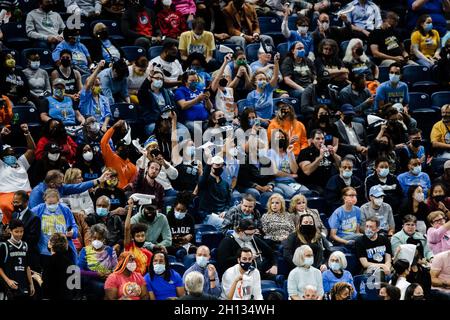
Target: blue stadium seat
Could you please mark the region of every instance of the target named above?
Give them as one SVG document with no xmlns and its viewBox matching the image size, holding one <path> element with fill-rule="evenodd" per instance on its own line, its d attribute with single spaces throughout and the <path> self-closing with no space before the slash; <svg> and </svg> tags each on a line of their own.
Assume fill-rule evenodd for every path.
<svg viewBox="0 0 450 320">
<path fill-rule="evenodd" d="M 326 207 L 326 203 L 325 198 L 321 197 L 307 197 L 307 204 L 309 208 L 316 209 L 320 212 L 318 213 L 323 213 L 328 214 Z"/>
<path fill-rule="evenodd" d="M 281 32 L 281 25 L 282 21 L 278 18 L 276 17 L 258 17 L 259 25 L 261 33 L 265 35 L 269 33 L 280 32 Z"/>
<path fill-rule="evenodd" d="M 322 213 L 320 213 L 320 217 L 322 221 L 322 222 L 327 230 L 329 230 L 330 229 L 328 221 L 328 216 L 326 214 Z"/>
<path fill-rule="evenodd" d="M 222 240 L 224 236 L 221 231 L 206 231 L 201 233 L 201 243 L 202 245 L 206 245 L 211 250 L 213 248 L 217 248 Z"/>
<path fill-rule="evenodd" d="M 214 248 L 210 250 L 210 254 L 212 260 L 213 259 L 215 260 L 217 257 L 217 248 Z"/>
<path fill-rule="evenodd" d="M 384 82 L 389 80 L 389 67 L 379 67 L 379 79 L 378 79 L 380 83 Z"/>
<path fill-rule="evenodd" d="M 277 259 L 277 263 L 278 275 L 281 275 L 288 276 L 290 269 L 289 265 L 283 256 L 278 256 Z"/>
<path fill-rule="evenodd" d="M 253 43 L 247 45 L 245 50 L 247 59 L 250 63 L 255 61 L 258 60 L 258 51 L 260 47 L 260 44 L 258 43 Z"/>
<path fill-rule="evenodd" d="M 195 226 L 195 230 L 196 234 L 198 232 L 215 231 L 216 231 L 216 228 L 214 226 L 206 224 L 196 224 Z"/>
<path fill-rule="evenodd" d="M 431 82 L 432 77 L 430 69 L 424 66 L 411 65 L 407 65 L 402 68 L 402 81 L 406 82 L 411 90 L 415 92 L 423 92 L 430 93 L 437 88 L 438 84 L 432 80 Z"/>
<path fill-rule="evenodd" d="M 129 61 L 134 61 L 138 59 L 138 58 L 142 56 L 146 56 L 146 53 L 144 48 L 137 46 L 125 46 L 120 48 L 123 50 L 125 58 Z"/>
<path fill-rule="evenodd" d="M 186 269 L 190 268 L 196 261 L 196 255 L 194 254 L 189 254 L 183 257 L 183 263 Z"/>
<path fill-rule="evenodd" d="M 282 99 L 287 99 L 291 102 L 290 103 L 294 108 L 295 113 L 298 119 L 299 118 L 303 118 L 303 116 L 301 113 L 301 100 L 297 98 L 290 97 L 288 98 L 284 98 Z M 272 100 L 275 106 L 282 98 L 276 98 Z"/>
<path fill-rule="evenodd" d="M 359 296 L 362 300 L 378 300 L 379 284 L 374 283 L 370 281 L 366 281 L 369 279 L 366 275 L 358 275 L 353 277 L 354 284 Z"/>
<path fill-rule="evenodd" d="M 92 30 L 96 24 L 100 22 L 106 25 L 108 29 L 109 38 L 119 43 L 123 42 L 125 39 L 122 34 L 121 29 L 120 22 L 119 22 L 112 20 L 94 20 L 90 25 Z"/>
<path fill-rule="evenodd" d="M 433 126 L 437 121 L 441 120 L 441 116 L 440 112 L 435 109 L 420 109 L 413 112 L 411 114 L 413 118 L 418 120 L 417 127 L 422 130 L 422 136 L 425 137 L 429 137 Z"/>
<path fill-rule="evenodd" d="M 298 16 L 296 15 L 292 15 L 288 17 L 288 26 L 289 30 L 295 30 L 293 31 L 297 30 L 297 25 L 296 23 L 298 19 Z"/>
<path fill-rule="evenodd" d="M 33 127 L 40 127 L 40 118 L 38 109 L 36 107 L 32 107 L 27 105 L 15 105 L 17 106 L 13 106 L 13 117 L 12 124 L 16 124 L 19 125 L 25 123 L 27 123 L 30 128 Z"/>
<path fill-rule="evenodd" d="M 177 250 L 175 255 L 177 260 L 177 261 L 181 262 L 187 254 L 187 252 L 185 248 L 181 248 Z"/>
<path fill-rule="evenodd" d="M 115 103 L 110 106 L 111 113 L 114 115 L 116 113 L 116 109 L 118 109 L 119 113 L 119 118 L 113 120 L 123 119 L 121 120 L 126 120 L 129 124 L 134 124 L 138 122 L 138 113 L 137 109 L 133 104 L 125 103 Z"/>
<path fill-rule="evenodd" d="M 280 43 L 277 47 L 277 52 L 279 52 L 282 60 L 288 54 L 289 50 L 288 43 L 286 42 L 282 42 L 284 43 Z"/>
<path fill-rule="evenodd" d="M 412 92 L 410 93 L 409 94 L 409 111 L 412 112 L 419 109 L 430 108 L 431 106 L 431 101 L 429 95 L 425 93 L 421 92 Z"/>
<path fill-rule="evenodd" d="M 150 60 L 160 55 L 163 49 L 163 46 L 154 46 L 150 47 L 148 52 L 148 56 Z"/>
<path fill-rule="evenodd" d="M 352 274 L 358 274 L 360 270 L 360 264 L 355 254 L 347 253 L 345 255 L 347 262 L 347 266 L 346 270 L 347 270 Z"/>
<path fill-rule="evenodd" d="M 3 33 L 5 40 L 6 46 L 16 49 L 24 49 L 30 46 L 30 41 L 26 34 L 26 27 L 24 22 L 9 22 L 9 23 L 1 25 L 1 29 Z"/>
<path fill-rule="evenodd" d="M 437 108 L 439 110 L 445 104 L 446 104 L 450 103 L 450 91 L 438 91 L 440 92 L 436 92 L 431 95 L 431 105 L 433 108 Z"/>
<path fill-rule="evenodd" d="M 23 12 L 27 12 L 27 13 L 37 8 L 38 6 L 38 1 L 36 0 L 19 0 L 19 7 L 22 11 Z"/>
<path fill-rule="evenodd" d="M 350 41 L 348 40 L 341 42 L 340 45 L 339 50 L 340 48 L 340 55 L 342 58 L 345 54 L 347 48 Z"/>
<path fill-rule="evenodd" d="M 21 65 L 25 68 L 29 67 L 28 66 L 27 56 L 29 53 L 34 51 L 38 53 L 40 57 L 40 67 L 43 69 L 48 70 L 52 70 L 54 66 L 54 63 L 52 58 L 52 54 L 51 50 L 47 49 L 37 48 L 27 48 L 22 51 L 21 56 Z"/>
<path fill-rule="evenodd" d="M 403 41 L 403 45 L 405 50 L 409 55 L 411 51 L 411 49 L 410 51 L 411 47 L 411 39 L 406 39 Z"/>
<path fill-rule="evenodd" d="M 173 255 L 167 255 L 169 263 L 176 262 L 177 262 L 177 260 L 175 256 Z"/>
<path fill-rule="evenodd" d="M 216 46 L 216 50 L 214 52 L 215 58 L 219 63 L 223 63 L 223 60 L 226 54 L 227 53 L 223 53 L 218 50 L 218 46 Z M 230 43 L 223 43 L 222 45 L 231 49 L 235 52 L 237 48 L 241 48 L 239 45 Z"/>
<path fill-rule="evenodd" d="M 186 270 L 186 269 L 183 263 L 177 262 L 171 262 L 170 265 L 171 268 L 178 273 L 182 278 L 184 274 Z"/>
<path fill-rule="evenodd" d="M 280 294 L 283 298 L 283 300 L 287 300 L 287 296 L 285 291 L 282 289 L 276 286 L 265 286 L 267 287 L 262 287 L 261 291 L 264 300 L 267 300 L 268 296 L 272 293 L 276 293 Z"/>
<path fill-rule="evenodd" d="M 85 21 L 81 21 L 80 26 L 81 26 L 80 31 L 80 39 L 83 43 L 86 40 L 92 40 L 91 30 L 91 26 Z"/>
</svg>

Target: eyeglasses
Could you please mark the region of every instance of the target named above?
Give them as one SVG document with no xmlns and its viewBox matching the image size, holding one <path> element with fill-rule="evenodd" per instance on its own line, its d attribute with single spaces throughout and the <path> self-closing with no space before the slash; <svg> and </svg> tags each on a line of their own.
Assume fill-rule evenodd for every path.
<svg viewBox="0 0 450 320">
<path fill-rule="evenodd" d="M 433 224 L 439 222 L 444 221 L 445 223 L 445 218 L 438 218 L 440 219 L 436 219 L 432 221 Z"/>
</svg>

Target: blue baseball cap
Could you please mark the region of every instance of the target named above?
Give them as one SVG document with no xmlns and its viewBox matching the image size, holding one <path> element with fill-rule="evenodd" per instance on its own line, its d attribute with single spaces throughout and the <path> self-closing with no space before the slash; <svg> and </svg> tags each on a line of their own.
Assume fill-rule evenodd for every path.
<svg viewBox="0 0 450 320">
<path fill-rule="evenodd" d="M 379 185 L 375 185 L 370 188 L 369 195 L 372 196 L 377 197 L 377 198 L 385 195 L 385 194 L 381 186 Z"/>
</svg>

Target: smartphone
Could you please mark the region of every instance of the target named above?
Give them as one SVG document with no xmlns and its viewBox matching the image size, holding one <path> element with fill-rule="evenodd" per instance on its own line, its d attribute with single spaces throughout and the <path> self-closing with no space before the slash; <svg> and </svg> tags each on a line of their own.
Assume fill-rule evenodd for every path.
<svg viewBox="0 0 450 320">
<path fill-rule="evenodd" d="M 325 135 L 324 141 L 326 146 L 331 145 L 333 145 L 333 136 L 329 134 Z"/>
<path fill-rule="evenodd" d="M 158 149 L 154 149 L 149 153 L 154 157 L 156 157 L 160 155 L 161 154 L 162 154 L 160 150 Z"/>
<path fill-rule="evenodd" d="M 259 118 L 255 118 L 255 126 L 260 126 L 261 124 L 260 119 Z"/>
</svg>

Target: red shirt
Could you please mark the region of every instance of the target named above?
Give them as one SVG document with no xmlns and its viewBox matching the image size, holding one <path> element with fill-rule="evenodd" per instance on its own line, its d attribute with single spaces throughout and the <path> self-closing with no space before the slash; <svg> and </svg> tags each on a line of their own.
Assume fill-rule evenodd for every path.
<svg viewBox="0 0 450 320">
<path fill-rule="evenodd" d="M 186 21 L 182 14 L 177 11 L 173 11 L 164 9 L 157 14 L 157 25 L 160 30 L 162 35 L 175 39 L 177 39 L 181 34 L 183 32 L 187 30 Z"/>
<path fill-rule="evenodd" d="M 146 11 L 143 11 L 138 13 L 136 29 L 136 32 L 142 35 L 147 36 L 152 36 L 152 27 L 150 18 Z"/>
<path fill-rule="evenodd" d="M 139 300 L 142 292 L 141 286 L 145 285 L 145 281 L 143 277 L 140 273 L 136 272 L 132 272 L 131 277 L 127 277 L 122 273 L 113 273 L 109 275 L 105 283 L 104 288 L 107 289 L 117 289 L 118 299 L 125 297 L 129 298 L 132 300 Z"/>
</svg>

